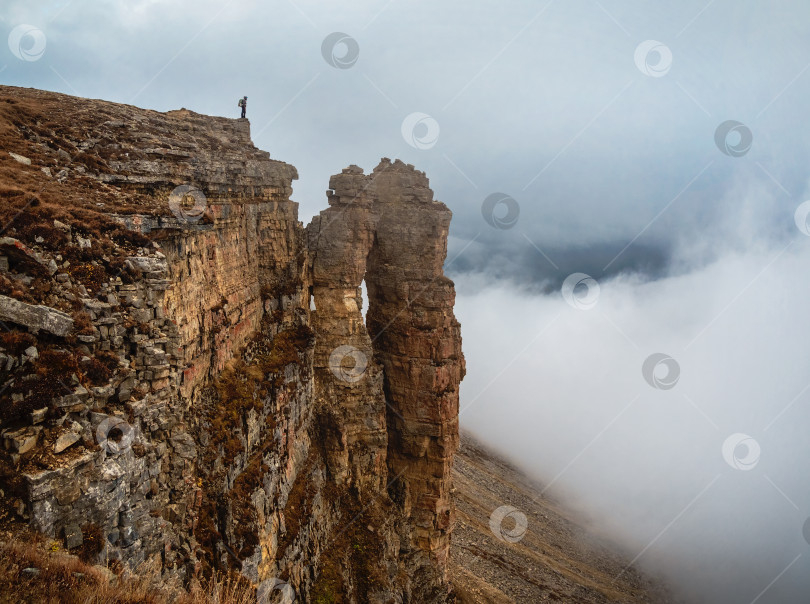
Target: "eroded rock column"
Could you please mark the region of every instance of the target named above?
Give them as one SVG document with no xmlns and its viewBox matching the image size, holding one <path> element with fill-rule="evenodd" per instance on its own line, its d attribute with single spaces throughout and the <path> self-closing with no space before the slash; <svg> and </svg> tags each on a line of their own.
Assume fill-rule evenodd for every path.
<svg viewBox="0 0 810 604">
<path fill-rule="evenodd" d="M 371 342 L 363 323 L 360 285 L 366 269 L 366 258 L 375 238 L 376 220 L 372 208 L 373 199 L 362 192 L 362 169 L 353 167 L 343 171 L 344 183 L 357 183 L 359 188 L 347 187 L 346 197 L 335 193 L 329 197 L 330 208 L 322 212 L 307 228 L 308 243 L 312 257 L 312 295 L 315 309 L 312 315 L 313 327 L 317 335 L 315 350 L 316 394 L 322 441 L 330 474 L 338 485 L 357 487 L 365 499 L 377 497 L 385 488 L 387 437 L 381 368 L 374 363 Z"/>
<path fill-rule="evenodd" d="M 324 332 L 331 338 L 338 326 L 331 324 L 345 306 L 355 319 L 356 292 L 364 276 L 368 291 L 367 336 L 359 329 L 353 344 L 365 351 L 373 351 L 373 359 L 382 366 L 386 409 L 388 490 L 405 517 L 403 541 L 409 573 L 438 569 L 438 582 L 444 579 L 454 514 L 450 495 L 452 459 L 458 445 L 458 386 L 465 373 L 459 325 L 453 313 L 455 295 L 453 283 L 443 273 L 451 211 L 443 204 L 434 200 L 426 176 L 409 165 L 384 159 L 369 176 L 354 166 L 330 179 L 329 207 L 310 226 L 310 245 L 314 255 L 313 281 L 316 306 L 327 305 L 330 325 L 319 324 L 319 340 Z"/>
</svg>

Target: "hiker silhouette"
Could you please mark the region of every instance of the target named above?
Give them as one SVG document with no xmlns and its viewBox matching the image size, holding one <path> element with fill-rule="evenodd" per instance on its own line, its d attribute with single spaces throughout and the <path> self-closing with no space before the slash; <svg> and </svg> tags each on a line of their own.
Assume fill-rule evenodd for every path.
<svg viewBox="0 0 810 604">
<path fill-rule="evenodd" d="M 239 100 L 238 105 L 241 109 L 241 118 L 246 118 L 247 95 L 243 97 L 243 98 Z"/>
</svg>

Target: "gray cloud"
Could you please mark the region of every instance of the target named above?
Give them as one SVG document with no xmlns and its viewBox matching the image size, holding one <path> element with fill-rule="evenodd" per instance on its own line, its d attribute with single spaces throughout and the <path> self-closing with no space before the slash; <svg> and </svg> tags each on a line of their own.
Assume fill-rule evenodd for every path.
<svg viewBox="0 0 810 604">
<path fill-rule="evenodd" d="M 547 295 L 524 293 L 509 287 L 464 288 L 458 299 L 457 312 L 464 328 L 468 375 L 462 386 L 461 423 L 487 441 L 497 443 L 515 462 L 549 488 L 545 493 L 581 513 L 595 534 L 618 542 L 635 565 L 670 585 L 674 594 L 687 602 L 749 603 L 768 588 L 758 602 L 800 602 L 807 594 L 810 546 L 803 538 L 802 527 L 810 512 L 810 489 L 806 480 L 810 392 L 806 370 L 808 318 L 804 310 L 810 290 L 801 276 L 810 260 L 810 238 L 804 237 L 784 246 L 724 254 L 695 272 L 646 282 L 628 275 L 599 281 L 599 299 L 590 310 L 578 310 L 566 304 L 559 292 Z M 758 462 L 750 471 L 737 470 L 724 460 L 723 444 L 736 433 L 748 434 L 759 444 Z M 658 352 L 675 359 L 678 379 L 671 388 L 655 389 L 643 377 L 644 360 Z M 744 462 L 748 452 L 744 446 L 728 449 Z M 668 384 L 666 368 L 660 365 L 658 377 Z"/>
<path fill-rule="evenodd" d="M 13 0 L 3 16 L 7 29 L 20 21 L 40 25 L 48 35 L 48 51 L 38 63 L 22 63 L 6 53 L 3 80 L 143 105 L 164 110 L 185 106 L 196 111 L 237 116 L 235 98 L 248 93 L 255 143 L 299 167 L 296 195 L 304 220 L 324 206 L 327 177 L 353 162 L 370 170 L 382 156 L 401 157 L 429 173 L 437 195 L 455 211 L 454 235 L 469 240 L 481 227 L 479 204 L 488 193 L 502 190 L 521 202 L 521 227 L 535 240 L 559 248 L 632 240 L 706 165 L 713 162 L 647 232 L 648 238 L 671 243 L 674 234 L 695 226 L 695 213 L 682 209 L 690 196 L 704 217 L 733 174 L 742 171 L 783 193 L 785 205 L 794 204 L 803 193 L 808 152 L 800 125 L 810 80 L 802 74 L 808 54 L 808 7 L 797 0 L 766 7 L 754 2 L 684 2 L 674 8 L 627 0 L 607 6 L 592 2 L 553 2 L 546 8 L 517 2 L 480 4 L 370 1 L 332 8 L 313 3 L 113 2 L 97 5 L 54 1 L 34 4 Z M 755 142 L 747 156 L 732 159 L 720 153 L 714 144 L 714 129 L 726 119 L 738 119 L 752 130 Z M 436 146 L 425 150 L 410 148 L 399 132 L 404 117 L 417 110 L 433 116 L 442 129 Z M 359 42 L 360 58 L 351 69 L 334 69 L 321 58 L 321 41 L 333 31 L 345 31 Z M 653 37 L 672 48 L 672 69 L 662 78 L 641 74 L 632 57 L 638 44 Z M 710 230 L 710 220 L 696 226 Z"/>
<path fill-rule="evenodd" d="M 463 288 L 469 273 L 485 275 L 489 279 L 539 294 L 558 290 L 566 277 L 575 272 L 582 272 L 593 276 L 614 275 L 630 272 L 642 274 L 646 279 L 656 279 L 668 274 L 670 261 L 668 250 L 662 245 L 635 245 L 619 256 L 625 241 L 609 244 L 596 244 L 585 247 L 550 247 L 538 249 L 527 238 L 521 246 L 492 243 L 473 244 L 448 264 L 447 273 L 459 282 L 459 287 Z M 610 263 L 610 268 L 605 272 L 604 267 Z"/>
</svg>

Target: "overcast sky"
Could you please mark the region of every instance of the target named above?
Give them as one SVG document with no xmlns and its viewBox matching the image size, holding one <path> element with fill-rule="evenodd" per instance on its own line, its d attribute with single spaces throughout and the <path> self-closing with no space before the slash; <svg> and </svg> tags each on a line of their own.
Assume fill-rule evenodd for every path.
<svg viewBox="0 0 810 604">
<path fill-rule="evenodd" d="M 789 602 L 810 590 L 810 553 L 800 527 L 810 512 L 807 472 L 810 413 L 806 304 L 810 240 L 794 221 L 796 208 L 809 197 L 810 4 L 805 1 L 686 0 L 681 2 L 584 0 L 474 2 L 382 0 L 327 4 L 315 1 L 109 0 L 5 0 L 0 23 L 11 44 L 0 49 L 0 81 L 165 110 L 185 107 L 202 113 L 238 117 L 237 98 L 247 94 L 254 143 L 300 171 L 293 190 L 304 223 L 325 206 L 328 176 L 353 163 L 370 171 L 382 157 L 401 158 L 427 173 L 436 196 L 454 211 L 447 269 L 457 283 L 469 373 L 462 391 L 462 424 L 475 431 L 593 516 L 596 527 L 622 542 L 652 572 L 663 572 L 697 602 Z M 762 448 L 763 463 L 741 472 L 722 459 L 721 444 L 737 432 L 753 436 Z M 666 392 L 647 384 L 642 375 L 643 360 L 660 351 L 676 358 L 684 378 Z M 574 272 L 588 274 L 601 287 L 592 299 L 585 296 L 590 280 L 560 296 L 565 279 Z"/>
<path fill-rule="evenodd" d="M 437 196 L 455 212 L 451 258 L 464 251 L 447 269 L 454 272 L 488 269 L 534 286 L 549 278 L 557 284 L 579 264 L 592 273 L 639 267 L 655 276 L 665 269 L 674 244 L 713 236 L 736 206 L 720 201 L 739 176 L 775 193 L 774 208 L 764 208 L 762 229 L 778 235 L 788 228 L 793 207 L 807 194 L 806 102 L 810 87 L 805 71 L 810 57 L 810 5 L 801 1 L 753 2 L 700 0 L 671 3 L 649 1 L 435 2 L 387 0 L 345 2 L 331 7 L 315 1 L 89 0 L 6 0 L 0 19 L 8 32 L 21 23 L 42 29 L 48 43 L 39 61 L 20 61 L 5 47 L 0 59 L 2 81 L 167 110 L 183 107 L 204 113 L 237 116 L 236 99 L 247 94 L 255 144 L 300 169 L 294 193 L 305 222 L 324 206 L 328 176 L 353 162 L 370 171 L 382 156 L 402 158 L 427 172 Z M 511 229 L 494 229 L 481 216 L 481 202 L 492 193 L 508 194 L 519 204 L 520 216 Z M 754 140 L 743 157 L 724 156 L 715 144 L 715 130 L 728 119 L 743 123 Z M 321 44 L 332 32 L 344 32 L 353 42 L 334 45 L 338 68 L 325 61 Z M 413 120 L 416 149 L 402 134 L 404 120 L 415 112 L 427 115 L 429 121 Z M 650 39 L 664 45 L 665 57 L 655 47 L 638 61 L 635 49 Z"/>
</svg>

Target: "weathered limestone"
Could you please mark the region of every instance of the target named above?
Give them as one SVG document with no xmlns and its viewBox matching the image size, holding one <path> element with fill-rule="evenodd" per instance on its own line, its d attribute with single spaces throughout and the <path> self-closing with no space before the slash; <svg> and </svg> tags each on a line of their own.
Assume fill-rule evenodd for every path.
<svg viewBox="0 0 810 604">
<path fill-rule="evenodd" d="M 0 256 L 4 259 L 3 263 L 6 271 L 11 266 L 18 267 L 18 266 L 31 273 L 36 274 L 46 273 L 51 275 L 57 271 L 51 267 L 49 263 L 44 261 L 39 255 L 17 239 L 9 237 L 0 237 Z"/>
<path fill-rule="evenodd" d="M 73 319 L 68 315 L 55 309 L 40 305 L 31 305 L 6 296 L 0 295 L 0 321 L 9 321 L 26 327 L 35 333 L 41 330 L 63 337 L 69 334 L 73 328 Z"/>
<path fill-rule="evenodd" d="M 40 430 L 32 426 L 26 427 L 11 431 L 6 431 L 2 434 L 5 447 L 14 453 L 23 454 L 31 450 L 36 446 L 37 440 Z"/>
</svg>

